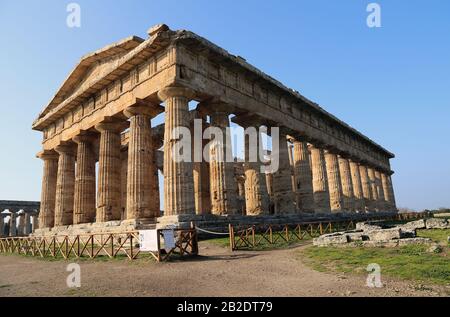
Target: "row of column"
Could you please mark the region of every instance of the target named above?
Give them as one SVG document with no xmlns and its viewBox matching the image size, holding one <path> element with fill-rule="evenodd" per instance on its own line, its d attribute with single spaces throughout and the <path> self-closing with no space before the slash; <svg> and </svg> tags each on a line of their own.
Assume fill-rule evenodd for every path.
<svg viewBox="0 0 450 317">
<path fill-rule="evenodd" d="M 95 126 L 96 132 L 86 132 L 75 137 L 72 142 L 60 145 L 53 151 L 42 152 L 39 156 L 44 162 L 40 222 L 41 228 L 93 222 L 104 222 L 124 218 L 130 220 L 156 217 L 160 215 L 159 202 L 158 175 L 152 141 L 151 119 L 160 112 L 160 106 L 139 101 L 124 111 L 130 122 L 109 119 Z M 244 169 L 245 179 L 244 189 L 246 215 L 256 215 L 269 212 L 269 198 L 272 197 L 274 212 L 280 214 L 299 212 L 328 212 L 376 210 L 385 210 L 396 207 L 390 176 L 341 156 L 332 151 L 295 140 L 292 161 L 294 168 L 294 178 L 292 176 L 286 135 L 282 135 L 279 150 L 279 169 L 272 175 L 262 173 L 260 168 L 263 162 L 245 163 Z M 229 126 L 228 112 L 215 105 L 210 117 L 212 126 L 219 127 L 227 138 L 221 142 L 215 143 L 209 149 L 211 160 L 209 164 L 187 162 L 178 158 L 182 154 L 177 152 L 177 142 L 180 136 L 173 132 L 174 128 L 192 129 L 189 113 L 189 101 L 193 99 L 193 93 L 189 89 L 178 87 L 167 87 L 158 92 L 158 96 L 165 104 L 164 165 L 164 210 L 166 216 L 183 214 L 206 213 L 221 215 L 238 213 L 238 187 L 234 174 L 234 162 L 213 159 L 224 156 L 231 147 L 231 140 L 225 131 Z M 128 154 L 125 158 L 121 157 L 121 133 L 129 125 L 129 137 Z M 93 143 L 99 138 L 98 181 L 96 186 L 96 156 Z M 246 158 L 250 140 L 246 137 Z M 126 207 L 125 216 L 121 215 L 124 203 Z M 127 163 L 125 169 L 121 162 Z"/>
<path fill-rule="evenodd" d="M 9 237 L 22 236 L 26 236 L 30 234 L 37 226 L 37 215 L 31 215 L 28 213 L 21 213 L 17 214 L 13 212 L 8 214 L 0 214 L 0 237 L 11 236 Z M 9 219 L 8 224 L 5 224 L 6 215 L 8 215 Z"/>
</svg>

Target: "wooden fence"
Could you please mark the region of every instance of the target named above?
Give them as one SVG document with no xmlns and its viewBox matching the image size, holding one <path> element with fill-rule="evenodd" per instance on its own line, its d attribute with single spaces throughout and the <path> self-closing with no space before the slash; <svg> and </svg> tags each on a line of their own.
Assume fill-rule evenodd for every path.
<svg viewBox="0 0 450 317">
<path fill-rule="evenodd" d="M 172 256 L 176 255 L 181 257 L 191 255 L 198 255 L 198 244 L 196 230 L 194 228 L 187 230 L 174 230 L 175 236 L 175 248 L 168 250 L 164 250 L 162 237 L 164 230 L 157 230 L 158 236 L 157 243 L 158 247 L 158 251 L 150 252 L 142 252 L 138 249 L 140 244 L 138 231 L 119 233 L 76 235 L 72 237 L 68 236 L 40 237 L 13 237 L 0 239 L 0 253 L 20 254 L 45 258 L 61 258 L 65 259 L 74 258 L 89 258 L 93 259 L 101 257 L 114 258 L 121 257 L 126 257 L 131 260 L 146 256 L 152 256 L 155 260 L 159 262 L 168 260 Z"/>
<path fill-rule="evenodd" d="M 269 245 L 274 245 L 280 242 L 285 243 L 292 243 L 299 242 L 306 239 L 317 237 L 324 234 L 342 231 L 346 231 L 355 229 L 356 223 L 363 221 L 405 221 L 426 218 L 432 216 L 428 213 L 404 213 L 391 216 L 377 216 L 361 217 L 361 219 L 355 220 L 328 221 L 308 222 L 292 225 L 293 224 L 275 225 L 255 225 L 250 227 L 244 228 L 237 226 L 229 225 L 229 238 L 231 251 L 240 250 L 249 250 Z"/>
</svg>

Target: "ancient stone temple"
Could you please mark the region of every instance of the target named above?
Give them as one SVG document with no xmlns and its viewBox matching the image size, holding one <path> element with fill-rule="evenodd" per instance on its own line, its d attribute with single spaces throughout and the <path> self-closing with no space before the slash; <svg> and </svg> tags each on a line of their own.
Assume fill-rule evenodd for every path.
<svg viewBox="0 0 450 317">
<path fill-rule="evenodd" d="M 156 25 L 148 31 L 148 38 L 130 37 L 83 57 L 33 124 L 33 129 L 43 132 L 42 151 L 37 155 L 43 162 L 42 194 L 39 221 L 40 231 L 51 231 L 55 228 L 135 228 L 176 223 L 189 220 L 257 217 L 261 219 L 285 215 L 341 214 L 396 211 L 390 160 L 394 155 L 314 103 L 247 63 L 243 58 L 235 56 L 190 31 L 172 31 L 165 25 Z M 231 121 L 243 127 L 279 127 L 279 168 L 271 174 L 260 168 L 268 163 L 260 160 L 252 162 L 233 160 L 219 160 L 231 151 L 231 139 L 225 135 Z M 214 126 L 225 133 L 223 141 L 207 145 L 209 140 L 192 145 L 209 154 L 209 161 L 176 160 L 178 134 L 173 131 L 194 130 L 194 118 L 203 122 L 203 129 Z M 164 124 L 152 127 L 151 120 L 160 115 L 164 117 Z M 159 183 L 158 170 L 164 175 L 164 183 Z M 198 102 L 196 110 L 189 110 L 191 102 Z M 160 212 L 160 190 L 164 193 Z"/>
</svg>

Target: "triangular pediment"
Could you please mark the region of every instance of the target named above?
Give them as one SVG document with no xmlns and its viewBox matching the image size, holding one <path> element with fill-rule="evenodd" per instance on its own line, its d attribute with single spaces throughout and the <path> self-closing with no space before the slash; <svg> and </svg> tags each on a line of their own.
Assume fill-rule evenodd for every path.
<svg viewBox="0 0 450 317">
<path fill-rule="evenodd" d="M 144 40 L 136 36 L 132 36 L 107 46 L 90 54 L 83 56 L 80 61 L 65 80 L 60 88 L 45 109 L 41 113 L 39 117 L 40 119 L 66 99 L 89 86 L 108 72 L 117 67 L 122 57 L 141 44 Z"/>
</svg>

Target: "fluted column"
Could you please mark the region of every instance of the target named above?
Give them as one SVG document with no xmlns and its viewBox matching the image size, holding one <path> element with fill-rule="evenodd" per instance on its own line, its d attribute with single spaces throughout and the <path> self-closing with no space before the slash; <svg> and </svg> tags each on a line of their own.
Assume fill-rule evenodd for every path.
<svg viewBox="0 0 450 317">
<path fill-rule="evenodd" d="M 387 209 L 384 193 L 382 185 L 381 173 L 378 171 L 376 170 L 374 171 L 375 175 L 376 184 L 378 195 L 378 202 L 377 200 L 378 209 L 381 211 L 386 211 Z"/>
<path fill-rule="evenodd" d="M 77 158 L 75 182 L 74 209 L 74 218 L 73 223 L 76 224 L 89 223 L 94 222 L 96 211 L 95 199 L 96 191 L 96 160 L 93 147 L 93 143 L 96 137 L 90 133 L 85 135 L 80 135 L 75 137 L 74 140 L 78 145 L 77 150 Z"/>
<path fill-rule="evenodd" d="M 17 236 L 17 227 L 16 218 L 16 214 L 10 210 L 11 214 L 10 212 L 9 227 L 9 235 L 10 237 L 14 237 Z"/>
<path fill-rule="evenodd" d="M 25 219 L 24 228 L 24 235 L 27 236 L 31 233 L 31 218 L 29 213 L 25 213 L 24 215 Z"/>
<path fill-rule="evenodd" d="M 382 186 L 385 202 L 385 207 L 387 211 L 392 211 L 396 209 L 395 204 L 394 197 L 393 199 L 390 183 L 390 176 L 386 175 L 385 173 L 381 173 Z"/>
<path fill-rule="evenodd" d="M 191 91 L 185 88 L 177 87 L 169 87 L 161 90 L 158 94 L 159 98 L 165 102 L 165 121 L 164 144 L 164 215 L 195 214 L 195 204 L 193 182 L 192 162 L 188 162 L 178 159 L 178 154 L 174 151 L 177 140 L 176 136 L 172 133 L 175 128 L 181 127 L 189 129 L 190 125 L 189 118 L 189 109 L 188 104 L 193 95 Z"/>
<path fill-rule="evenodd" d="M 340 156 L 338 157 L 339 163 L 339 168 L 341 179 L 342 188 L 344 203 L 344 210 L 347 212 L 355 212 L 355 199 L 352 179 L 349 160 L 344 157 Z"/>
<path fill-rule="evenodd" d="M 366 211 L 374 211 L 374 209 L 372 189 L 370 178 L 369 180 L 368 170 L 366 166 L 360 163 L 359 167 L 361 179 L 361 181 L 363 193 L 365 203 Z"/>
<path fill-rule="evenodd" d="M 355 198 L 355 207 L 356 211 L 363 212 L 365 211 L 365 204 L 362 185 L 360 171 L 358 163 L 354 162 L 355 161 L 350 161 L 350 167 L 352 180 L 354 196 Z"/>
<path fill-rule="evenodd" d="M 0 237 L 4 237 L 5 235 L 5 228 L 4 217 L 1 213 L 0 216 Z"/>
<path fill-rule="evenodd" d="M 252 140 L 257 144 L 251 144 L 250 136 L 247 132 L 244 136 L 245 142 L 244 146 L 245 156 L 244 170 L 245 180 L 244 187 L 245 185 L 245 205 L 246 215 L 255 215 L 268 214 L 270 201 L 269 195 L 267 190 L 266 177 L 265 171 L 260 168 L 264 166 L 258 154 L 263 150 L 259 148 L 262 144 L 260 131 L 256 131 L 257 135 L 256 139 Z M 250 162 L 250 146 L 257 153 L 256 162 Z"/>
<path fill-rule="evenodd" d="M 95 127 L 100 133 L 99 161 L 98 168 L 98 181 L 97 200 L 96 223 L 106 222 L 114 220 L 119 220 L 121 214 L 120 207 L 120 155 L 121 139 L 120 134 L 124 127 L 124 122 L 110 120 L 99 123 Z"/>
<path fill-rule="evenodd" d="M 55 219 L 54 226 L 62 226 L 71 225 L 73 221 L 75 178 L 75 149 L 73 145 L 60 145 L 55 149 L 59 154 L 57 181 L 56 189 L 55 210 Z"/>
<path fill-rule="evenodd" d="M 326 149 L 325 154 L 325 158 L 327 171 L 327 175 L 329 187 L 330 199 L 330 206 L 332 212 L 341 212 L 344 210 L 343 201 L 343 195 L 341 181 L 341 175 L 340 177 L 338 158 L 336 154 Z"/>
<path fill-rule="evenodd" d="M 39 216 L 39 222 L 40 228 L 50 228 L 54 226 L 55 216 L 56 183 L 57 182 L 58 164 L 58 154 L 53 151 L 43 151 L 45 152 L 40 152 L 37 156 L 44 161 L 42 182 L 41 199 L 40 211 Z"/>
<path fill-rule="evenodd" d="M 373 168 L 368 167 L 367 169 L 369 178 L 372 196 L 372 202 L 371 202 L 373 210 L 378 211 L 379 211 L 379 207 L 378 202 L 379 198 L 378 193 L 377 182 L 375 176 L 375 172 Z"/>
<path fill-rule="evenodd" d="M 120 158 L 121 162 L 120 177 L 120 190 L 121 204 L 120 202 L 121 208 L 121 220 L 125 220 L 126 218 L 127 195 L 127 186 L 128 164 L 128 152 L 127 150 L 125 151 L 121 151 Z"/>
<path fill-rule="evenodd" d="M 295 213 L 296 210 L 294 202 L 295 196 L 292 190 L 291 170 L 291 166 L 289 162 L 289 157 L 287 140 L 287 136 L 280 130 L 279 150 L 277 154 L 276 149 L 272 151 L 272 156 L 278 155 L 279 167 L 277 171 L 273 173 L 273 195 L 275 211 L 276 214 L 284 214 Z"/>
<path fill-rule="evenodd" d="M 311 155 L 311 161 L 313 184 L 313 188 L 314 198 L 316 213 L 331 213 L 330 203 L 330 199 L 329 190 L 326 167 L 324 154 L 323 149 L 310 145 Z"/>
<path fill-rule="evenodd" d="M 311 166 L 310 161 L 308 148 L 306 142 L 294 140 L 293 156 L 294 166 L 294 171 L 296 186 L 297 205 L 300 211 L 308 213 L 314 213 L 315 208 L 314 203 L 314 197 Z"/>
<path fill-rule="evenodd" d="M 228 113 L 221 111 L 217 111 L 210 114 L 211 126 L 222 130 L 223 140 L 214 140 L 210 148 L 210 173 L 211 209 L 212 213 L 218 215 L 233 214 L 237 214 L 237 185 L 234 178 L 234 160 L 230 162 L 227 161 L 227 153 L 231 153 L 232 149 L 231 142 L 231 136 L 227 132 L 227 128 L 229 128 L 229 122 Z"/>
<path fill-rule="evenodd" d="M 392 177 L 390 174 L 388 177 L 387 175 L 388 190 L 390 194 L 390 199 L 391 207 L 395 212 L 397 209 L 396 202 L 393 185 L 392 181 Z"/>
<path fill-rule="evenodd" d="M 156 168 L 154 158 L 155 154 L 152 144 L 152 140 L 151 119 L 159 113 L 159 105 L 152 105 L 148 104 L 144 105 L 130 107 L 125 111 L 125 115 L 130 118 L 130 125 L 128 155 L 127 200 L 127 219 L 135 219 L 159 217 L 160 213 L 159 198 L 155 197 L 156 193 L 155 191 L 157 183 L 155 176 Z"/>
</svg>

